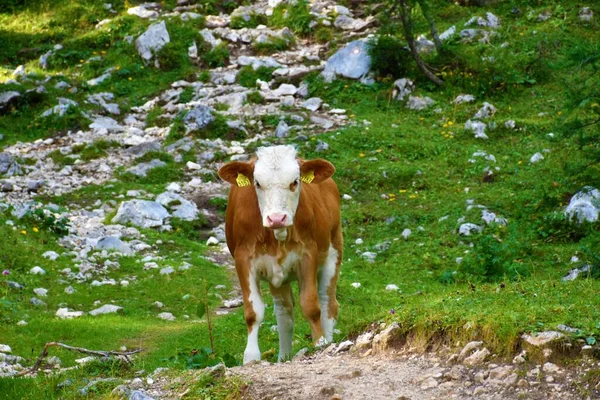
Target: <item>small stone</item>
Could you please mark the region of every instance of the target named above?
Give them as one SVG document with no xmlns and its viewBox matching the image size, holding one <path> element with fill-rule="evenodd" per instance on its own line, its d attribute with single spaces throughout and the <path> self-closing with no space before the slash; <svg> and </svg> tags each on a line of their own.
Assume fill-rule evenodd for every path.
<svg viewBox="0 0 600 400">
<path fill-rule="evenodd" d="M 557 365 L 550 362 L 545 362 L 542 367 L 542 371 L 546 373 L 556 373 L 560 372 L 560 368 Z"/>
<path fill-rule="evenodd" d="M 171 312 L 164 312 L 157 315 L 158 318 L 161 319 L 169 321 L 175 321 L 176 319 Z"/>
<path fill-rule="evenodd" d="M 278 125 L 275 131 L 276 136 L 279 138 L 284 138 L 288 136 L 290 131 L 290 127 L 288 126 L 284 120 L 281 120 Z"/>
<path fill-rule="evenodd" d="M 47 297 L 47 294 L 48 290 L 44 288 L 37 288 L 33 290 L 35 294 L 41 297 Z"/>
<path fill-rule="evenodd" d="M 522 334 L 522 339 L 529 344 L 535 347 L 544 347 L 550 344 L 561 341 L 565 339 L 565 335 L 560 332 L 556 331 L 545 331 L 543 332 L 539 332 L 534 336 L 526 334 Z"/>
<path fill-rule="evenodd" d="M 579 13 L 579 17 L 581 21 L 587 22 L 591 22 L 593 19 L 593 11 L 588 7 L 582 7 Z"/>
<path fill-rule="evenodd" d="M 12 350 L 10 346 L 5 344 L 0 344 L 0 353 L 3 353 L 8 354 L 12 353 Z"/>
<path fill-rule="evenodd" d="M 540 153 L 538 152 L 539 153 L 535 153 L 530 159 L 530 163 L 536 163 L 542 160 L 544 160 L 544 156 Z"/>
<path fill-rule="evenodd" d="M 38 266 L 36 266 L 30 269 L 30 274 L 39 275 L 45 275 L 46 273 L 46 271 L 40 267 Z"/>
<path fill-rule="evenodd" d="M 213 236 L 211 236 L 207 241 L 206 245 L 211 246 L 217 245 L 219 244 L 219 240 Z"/>
<path fill-rule="evenodd" d="M 69 286 L 65 288 L 64 291 L 67 294 L 71 294 L 75 293 L 76 290 L 71 286 Z"/>
<path fill-rule="evenodd" d="M 314 97 L 308 99 L 301 103 L 301 106 L 306 109 L 315 112 L 320 108 L 323 102 L 320 98 L 316 97 Z"/>
<path fill-rule="evenodd" d="M 43 256 L 41 257 L 48 259 L 52 261 L 55 261 L 59 256 L 59 254 L 53 251 L 47 251 L 41 255 Z"/>
<path fill-rule="evenodd" d="M 420 386 L 422 390 L 426 390 L 434 388 L 438 386 L 439 385 L 438 381 L 434 378 L 432 377 L 428 377 L 422 382 Z"/>
<path fill-rule="evenodd" d="M 399 289 L 397 285 L 393 284 L 387 284 L 385 288 L 386 291 L 398 291 Z"/>
<path fill-rule="evenodd" d="M 170 267 L 165 267 L 160 270 L 160 274 L 163 275 L 167 275 L 171 274 L 175 272 L 174 268 Z"/>
<path fill-rule="evenodd" d="M 351 284 L 352 287 L 357 289 L 358 287 L 359 289 L 361 287 L 361 283 L 357 282 L 355 282 Z"/>
<path fill-rule="evenodd" d="M 124 312 L 123 308 L 119 306 L 108 304 L 106 304 L 102 306 L 89 312 L 90 315 L 95 316 L 104 314 L 115 313 L 123 314 Z"/>
<path fill-rule="evenodd" d="M 35 306 L 46 306 L 46 303 L 43 301 L 35 297 L 34 297 L 30 299 L 30 304 L 31 304 Z"/>
<path fill-rule="evenodd" d="M 59 318 L 62 319 L 71 319 L 81 317 L 84 313 L 81 311 L 69 311 L 68 308 L 60 308 L 56 311 L 55 315 Z"/>
<path fill-rule="evenodd" d="M 491 353 L 490 352 L 487 348 L 482 348 L 484 349 L 478 350 L 470 356 L 465 359 L 464 358 L 463 364 L 467 365 L 468 366 L 476 366 L 482 364 L 485 360 Z"/>
<path fill-rule="evenodd" d="M 417 111 L 426 109 L 433 105 L 435 102 L 434 100 L 428 97 L 422 97 L 409 95 L 407 106 L 410 110 L 417 110 Z"/>
</svg>

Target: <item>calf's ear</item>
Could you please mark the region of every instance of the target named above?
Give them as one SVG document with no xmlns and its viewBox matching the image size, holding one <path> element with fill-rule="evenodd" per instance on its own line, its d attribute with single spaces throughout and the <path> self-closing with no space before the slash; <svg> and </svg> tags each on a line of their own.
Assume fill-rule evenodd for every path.
<svg viewBox="0 0 600 400">
<path fill-rule="evenodd" d="M 335 171 L 335 167 L 329 162 L 323 159 L 317 159 L 308 161 L 299 160 L 300 166 L 301 180 L 306 183 L 319 183 L 329 178 L 333 175 Z"/>
<path fill-rule="evenodd" d="M 235 161 L 226 164 L 219 169 L 218 174 L 220 178 L 227 182 L 231 184 L 240 187 L 249 186 L 252 184 L 254 165 L 249 163 Z"/>
</svg>

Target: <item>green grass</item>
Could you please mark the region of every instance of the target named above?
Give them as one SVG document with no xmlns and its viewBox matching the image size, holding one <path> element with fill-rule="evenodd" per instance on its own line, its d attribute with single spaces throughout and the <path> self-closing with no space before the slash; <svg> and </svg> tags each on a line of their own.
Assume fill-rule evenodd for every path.
<svg viewBox="0 0 600 400">
<path fill-rule="evenodd" d="M 329 133 L 314 132 L 299 148 L 303 158 L 325 158 L 334 163 L 340 192 L 353 197 L 342 201 L 345 252 L 337 295 L 341 308 L 335 341 L 351 338 L 375 321 L 397 321 L 411 343 L 424 349 L 478 338 L 497 354 L 509 358 L 519 347 L 521 333 L 556 329 L 560 323 L 582 330 L 574 338 L 582 341 L 600 338 L 600 311 L 593 301 L 600 289 L 600 280 L 591 276 L 564 283 L 561 279 L 574 265 L 569 262 L 575 253 L 585 264 L 600 265 L 599 224 L 576 226 L 559 215 L 573 194 L 586 185 L 600 187 L 598 124 L 579 130 L 570 123 L 590 124 L 597 116 L 598 101 L 589 90 L 598 84 L 592 65 L 581 65 L 581 60 L 598 53 L 600 46 L 594 26 L 579 23 L 578 6 L 551 2 L 567 15 L 540 24 L 527 18 L 548 7 L 507 1 L 489 8 L 502 19 L 502 26 L 490 44 L 449 42 L 447 55 L 424 57 L 447 85 L 439 89 L 422 77 L 411 63 L 402 66 L 402 74 L 416 81 L 416 95 L 432 97 L 437 103 L 430 109 L 415 113 L 392 99 L 393 67 L 385 69 L 372 87 L 342 80 L 327 84 L 313 75 L 308 78 L 311 97 L 319 96 L 333 108 L 343 108 L 355 125 Z M 128 288 L 60 282 L 62 268 L 78 269 L 66 254 L 54 262 L 41 258 L 43 251 L 67 252 L 56 244 L 57 236 L 37 220 L 16 221 L 16 230 L 4 223 L 11 218 L 6 212 L 0 219 L 0 249 L 0 269 L 10 269 L 11 275 L 0 277 L 0 337 L 31 365 L 45 343 L 54 340 L 96 349 L 144 348 L 130 370 L 115 364 L 95 365 L 58 376 L 16 380 L 0 379 L 0 393 L 8 398 L 75 398 L 86 377 L 131 377 L 131 371 L 169 366 L 177 376 L 188 364 L 193 349 L 209 347 L 208 329 L 198 310 L 205 301 L 204 280 L 211 308 L 220 304 L 217 294 L 227 297 L 232 286 L 228 270 L 204 261 L 207 222 L 172 221 L 173 231 L 142 230 L 145 242 L 158 245 L 161 266 L 194 265 L 165 278 L 155 270 L 144 271 L 138 257 L 122 257 L 110 278 L 131 280 Z M 47 37 L 52 32 L 68 45 L 52 67 L 52 73 L 64 72 L 82 88 L 74 98 L 90 92 L 82 83 L 110 66 L 121 67 L 98 90 L 115 91 L 124 107 L 140 104 L 173 82 L 197 72 L 186 64 L 161 73 L 142 64 L 121 37 L 144 30 L 144 22 L 119 14 L 112 23 L 115 31 L 95 30 L 80 22 L 43 29 L 54 18 L 43 6 L 40 12 L 19 8 L 13 24 L 4 14 L 0 17 L 7 25 L 5 37 L 28 29 L 39 51 L 33 54 L 18 52 L 19 43 L 3 53 L 4 78 L 9 64 L 27 63 L 32 69 L 40 52 L 55 42 Z M 184 166 L 165 153 L 151 153 L 138 162 L 159 158 L 168 164 L 143 179 L 122 175 L 115 182 L 84 187 L 68 194 L 38 198 L 62 206 L 92 207 L 97 200 L 117 200 L 129 190 L 142 190 L 151 195 L 162 193 L 169 182 L 182 180 Z M 54 104 L 54 91 L 26 98 L 24 105 L 0 117 L 0 131 L 12 133 L 2 144 L 52 135 L 75 125 L 89 123 L 74 112 L 62 120 L 40 121 L 34 117 Z M 215 358 L 233 356 L 239 363 L 245 346 L 246 330 L 241 310 L 214 319 Z M 76 310 L 91 311 L 95 300 L 123 305 L 126 315 L 60 321 L 53 316 L 60 302 Z M 483 225 L 480 208 L 467 209 L 469 199 L 508 220 L 507 227 L 487 225 L 481 234 L 468 237 L 458 236 L 459 219 Z M 267 286 L 260 287 L 267 306 L 259 343 L 268 360 L 275 361 L 279 338 L 269 328 L 276 323 Z M 497 108 L 487 141 L 477 139 L 462 127 L 487 100 Z M 484 10 L 444 3 L 436 11 L 440 32 L 452 25 L 461 26 L 471 16 Z M 243 382 L 197 380 L 188 386 L 196 396 L 226 397 L 221 390 L 238 392 Z M 221 115 L 205 131 L 188 133 L 192 137 L 242 139 L 229 129 Z M 309 327 L 297 306 L 294 351 L 310 345 Z M 270 81 L 272 70 L 243 68 L 237 78 L 240 84 L 253 89 L 257 78 Z M 82 158 L 103 156 L 108 144 L 97 143 L 74 149 Z M 49 288 L 48 306 L 40 308 L 28 304 L 35 287 Z M 157 320 L 153 301 L 162 301 L 178 320 L 170 323 Z M 86 59 L 96 51 L 107 55 L 99 64 L 82 62 L 79 76 L 71 75 L 74 60 Z M 185 133 L 182 113 L 173 121 L 167 144 L 182 138 Z M 195 37 L 197 26 L 183 24 L 179 29 L 182 47 Z M 213 66 L 226 64 L 225 47 L 204 61 Z M 456 105 L 451 100 L 463 93 L 476 95 L 476 103 Z M 75 354 L 53 348 L 65 366 L 74 365 Z M 158 107 L 148 115 L 148 126 L 163 126 Z M 282 5 L 268 23 L 277 26 L 286 25 Z M 276 127 L 280 115 L 261 116 L 263 126 Z M 57 15 L 76 7 L 96 7 L 92 1 L 76 5 L 61 5 Z M 21 293 L 7 287 L 7 278 L 27 285 Z M 495 155 L 496 163 L 472 156 L 477 150 Z M 264 139 L 250 145 L 248 152 L 261 145 L 280 143 L 280 139 Z M 529 164 L 531 155 L 549 149 L 541 163 Z M 69 158 L 55 152 L 49 156 L 62 166 L 70 163 Z M 376 262 L 368 263 L 359 254 L 366 251 L 377 251 Z M 36 264 L 49 272 L 43 277 L 27 273 Z M 303 33 L 304 14 L 300 11 L 294 32 Z M 99 389 L 93 396 L 106 397 L 115 383 Z M 314 151 L 319 139 L 330 144 L 326 152 Z M 215 198 L 208 203 L 224 212 L 223 200 Z M 69 377 L 74 385 L 58 390 L 57 384 Z M 427 23 L 417 16 L 417 30 L 426 32 Z M 70 296 L 62 293 L 69 283 L 78 291 Z M 316 32 L 316 40 L 325 41 L 330 32 Z M 507 129 L 503 122 L 514 119 L 517 129 Z M 399 286 L 399 292 L 385 290 L 387 283 Z M 513 6 L 520 6 L 523 15 L 512 15 Z M 406 240 L 400 234 L 407 228 L 413 232 Z M 23 328 L 15 324 L 22 318 L 30 323 Z M 214 290 L 216 284 L 227 284 L 227 290 Z M 485 170 L 489 164 L 495 170 L 491 178 Z M 193 152 L 184 156 L 184 162 L 195 159 Z M 481 61 L 492 55 L 494 63 Z"/>
</svg>

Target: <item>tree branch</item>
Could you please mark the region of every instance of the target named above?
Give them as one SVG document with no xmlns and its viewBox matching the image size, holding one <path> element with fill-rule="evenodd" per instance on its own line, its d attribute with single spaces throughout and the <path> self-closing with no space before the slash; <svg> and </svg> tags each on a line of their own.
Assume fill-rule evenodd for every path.
<svg viewBox="0 0 600 400">
<path fill-rule="evenodd" d="M 138 353 L 142 351 L 142 349 L 138 349 L 130 351 L 120 352 L 115 351 L 93 350 L 86 349 L 86 348 L 71 346 L 58 342 L 50 342 L 46 343 L 42 352 L 37 360 L 33 366 L 28 370 L 24 370 L 17 374 L 17 376 L 20 376 L 28 374 L 33 373 L 38 370 L 41 364 L 44 359 L 48 354 L 48 349 L 51 347 L 61 347 L 71 351 L 79 352 L 84 354 L 88 354 L 98 356 L 107 357 L 113 355 L 119 356 L 123 356 L 127 362 L 132 363 L 128 356 Z"/>
</svg>

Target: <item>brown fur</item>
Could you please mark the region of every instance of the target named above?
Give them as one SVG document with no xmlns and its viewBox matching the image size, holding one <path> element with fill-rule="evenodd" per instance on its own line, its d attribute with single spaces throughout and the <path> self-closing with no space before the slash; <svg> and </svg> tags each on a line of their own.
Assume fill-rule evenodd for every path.
<svg viewBox="0 0 600 400">
<path fill-rule="evenodd" d="M 330 177 L 336 169 L 326 160 L 315 160 L 307 161 L 298 159 L 301 172 L 314 171 L 315 179 L 311 184 L 301 183 L 300 198 L 292 226 L 288 228 L 288 235 L 285 242 L 278 242 L 270 229 L 263 227 L 257 196 L 253 185 L 238 187 L 235 182 L 238 172 L 243 174 L 253 182 L 254 159 L 248 163 L 235 162 L 223 166 L 219 171 L 219 176 L 232 184 L 230 192 L 226 216 L 226 235 L 228 248 L 235 260 L 236 268 L 243 294 L 246 321 L 250 330 L 256 317 L 249 298 L 249 272 L 252 259 L 256 256 L 267 253 L 276 257 L 280 260 L 284 258 L 287 252 L 303 250 L 303 262 L 297 274 L 300 290 L 300 302 L 303 313 L 310 323 L 314 340 L 318 340 L 322 335 L 317 285 L 317 268 L 325 262 L 331 244 L 338 252 L 338 261 L 335 274 L 327 291 L 330 298 L 328 316 L 337 319 L 338 305 L 335 295 L 335 287 L 342 257 L 343 245 L 340 211 L 340 196 L 336 184 Z M 285 282 L 281 289 L 270 288 L 274 295 L 284 291 L 288 297 L 289 286 Z M 293 307 L 293 302 L 287 301 L 287 305 Z"/>
</svg>

